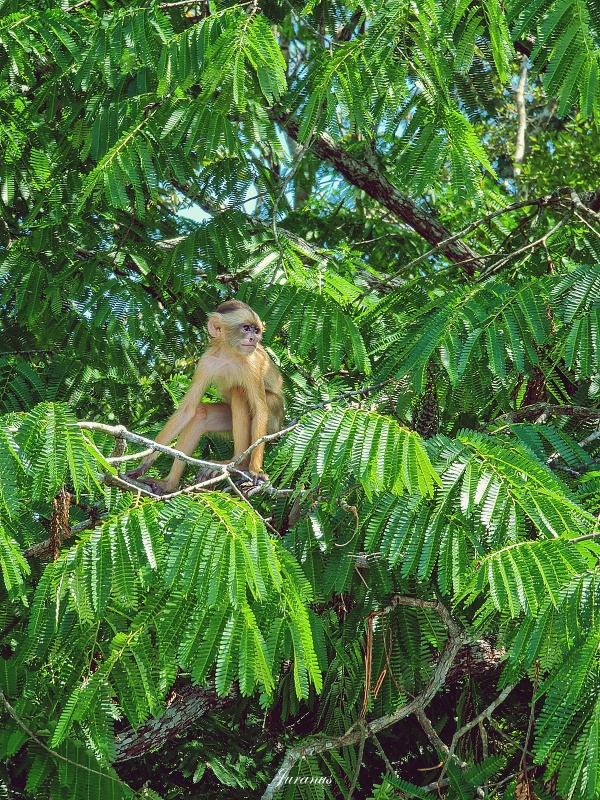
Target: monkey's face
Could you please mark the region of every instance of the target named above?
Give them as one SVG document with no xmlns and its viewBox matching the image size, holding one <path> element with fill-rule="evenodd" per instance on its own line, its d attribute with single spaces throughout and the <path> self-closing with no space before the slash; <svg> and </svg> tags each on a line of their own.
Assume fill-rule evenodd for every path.
<svg viewBox="0 0 600 800">
<path fill-rule="evenodd" d="M 237 349 L 244 354 L 249 355 L 255 351 L 262 337 L 262 329 L 257 325 L 252 322 L 244 322 L 236 327 L 237 341 Z"/>
<path fill-rule="evenodd" d="M 217 311 L 209 317 L 207 325 L 210 336 L 214 339 L 220 339 L 223 344 L 232 351 L 244 355 L 252 355 L 261 341 L 263 328 L 261 320 L 251 309 L 238 301 L 230 301 L 230 304 L 236 304 L 234 308 L 226 307 L 225 312 Z M 226 303 L 218 308 L 222 309 L 229 304 Z"/>
</svg>

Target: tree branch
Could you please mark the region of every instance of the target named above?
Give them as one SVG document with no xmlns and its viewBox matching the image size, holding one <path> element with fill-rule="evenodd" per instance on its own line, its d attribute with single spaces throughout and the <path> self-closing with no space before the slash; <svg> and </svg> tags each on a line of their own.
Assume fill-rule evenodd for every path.
<svg viewBox="0 0 600 800">
<path fill-rule="evenodd" d="M 444 777 L 449 762 L 454 756 L 454 752 L 459 739 L 475 727 L 485 720 L 489 719 L 496 708 L 503 703 L 515 687 L 515 683 L 505 687 L 499 695 L 481 713 L 457 730 L 454 735 L 448 752 L 447 759 L 439 779 Z"/>
<path fill-rule="evenodd" d="M 430 742 L 439 754 L 446 757 L 450 757 L 450 748 L 443 741 L 435 730 L 431 722 L 423 710 L 419 708 L 415 711 L 415 715 L 420 725 Z M 453 759 L 462 770 L 467 767 L 468 763 L 462 761 L 454 754 Z"/>
<path fill-rule="evenodd" d="M 357 159 L 349 153 L 326 133 L 322 132 L 313 139 L 310 150 L 320 159 L 332 165 L 348 182 L 364 191 L 408 225 L 427 241 L 434 245 L 440 245 L 440 251 L 451 261 L 457 263 L 466 262 L 465 271 L 469 275 L 473 274 L 475 267 L 481 267 L 478 254 L 462 241 L 452 239 L 451 233 L 434 217 L 422 209 L 406 195 L 401 192 L 377 169 L 371 164 Z M 295 120 L 288 119 L 281 113 L 273 113 L 273 118 L 280 124 L 287 134 L 297 141 L 299 126 Z"/>
<path fill-rule="evenodd" d="M 246 473 L 234 467 L 262 443 L 278 440 L 295 428 L 303 417 L 309 413 L 341 400 L 372 393 L 392 382 L 395 379 L 389 379 L 380 383 L 345 392 L 311 406 L 290 422 L 286 427 L 275 433 L 265 435 L 254 442 L 240 455 L 226 464 L 203 460 L 192 457 L 175 448 L 157 443 L 153 440 L 130 431 L 121 425 L 114 426 L 92 421 L 79 421 L 78 426 L 83 430 L 96 431 L 117 439 L 122 439 L 147 448 L 138 454 L 112 456 L 104 459 L 110 463 L 117 463 L 143 456 L 150 452 L 157 451 L 173 457 L 190 465 L 223 472 L 221 476 L 203 481 L 196 487 L 202 487 L 226 478 L 231 469 L 242 477 L 248 477 Z M 110 479 L 114 481 L 120 486 L 135 491 L 139 489 L 139 482 L 111 475 Z M 180 494 L 184 489 L 169 495 L 162 495 L 162 499 Z M 142 491 L 152 495 L 145 486 Z"/>
<path fill-rule="evenodd" d="M 81 769 L 93 775 L 113 781 L 123 787 L 131 788 L 125 782 L 111 774 L 108 770 L 104 771 L 90 767 L 86 764 L 72 759 L 53 749 L 47 746 L 43 739 L 36 735 L 28 726 L 15 710 L 9 702 L 4 693 L 0 690 L 0 702 L 4 707 L 6 711 L 13 720 L 28 738 L 36 743 L 37 746 L 49 754 L 52 758 L 74 766 L 77 770 Z"/>
<path fill-rule="evenodd" d="M 50 555 L 52 544 L 50 538 L 29 547 L 23 551 L 23 556 L 28 559 L 37 558 L 42 558 Z M 70 528 L 70 536 L 61 535 L 61 543 L 66 538 L 72 537 L 85 530 L 93 528 L 100 522 L 108 518 L 108 514 L 104 514 L 97 517 L 92 517 L 75 525 Z"/>
<path fill-rule="evenodd" d="M 83 430 L 96 431 L 115 438 L 121 438 L 152 450 L 161 452 L 183 461 L 194 466 L 214 468 L 216 463 L 208 461 L 194 458 L 174 448 L 160 444 L 151 439 L 129 431 L 124 426 L 120 425 L 114 426 L 92 421 L 79 421 L 78 426 Z"/>
<path fill-rule="evenodd" d="M 570 416 L 582 419 L 600 419 L 600 410 L 585 407 L 570 405 L 561 405 L 542 402 L 537 402 L 506 413 L 497 417 L 496 421 L 504 421 L 509 424 L 530 418 L 535 417 L 534 421 L 539 423 L 545 422 L 548 417 L 552 415 L 563 415 Z M 594 434 L 593 438 L 597 438 Z"/>
</svg>

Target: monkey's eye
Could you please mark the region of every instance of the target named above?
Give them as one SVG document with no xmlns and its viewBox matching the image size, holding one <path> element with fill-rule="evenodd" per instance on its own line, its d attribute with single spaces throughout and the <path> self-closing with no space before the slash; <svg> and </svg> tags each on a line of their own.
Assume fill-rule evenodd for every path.
<svg viewBox="0 0 600 800">
<path fill-rule="evenodd" d="M 242 328 L 243 332 L 247 333 L 251 331 L 252 330 L 252 326 L 248 325 L 243 325 Z"/>
</svg>

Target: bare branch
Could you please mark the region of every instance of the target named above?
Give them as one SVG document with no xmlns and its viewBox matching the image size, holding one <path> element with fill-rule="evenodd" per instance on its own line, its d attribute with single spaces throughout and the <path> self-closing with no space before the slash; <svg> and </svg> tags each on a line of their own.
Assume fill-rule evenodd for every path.
<svg viewBox="0 0 600 800">
<path fill-rule="evenodd" d="M 441 774 L 440 779 L 444 776 L 449 762 L 454 756 L 454 752 L 460 738 L 471 730 L 485 720 L 489 719 L 497 707 L 503 703 L 515 687 L 516 684 L 510 684 L 504 688 L 497 698 L 484 709 L 481 713 L 457 730 L 454 735 L 449 749 L 447 759 Z"/>
<path fill-rule="evenodd" d="M 50 555 L 52 544 L 49 538 L 45 540 L 35 544 L 23 551 L 23 556 L 28 559 L 35 558 L 42 558 Z M 83 531 L 94 528 L 98 524 L 108 517 L 108 513 L 94 518 L 90 518 L 79 523 L 71 527 L 70 532 L 70 536 L 72 537 Z M 63 534 L 61 541 L 66 538 Z"/>
<path fill-rule="evenodd" d="M 77 423 L 82 430 L 96 431 L 115 438 L 122 438 L 135 444 L 143 446 L 152 450 L 161 452 L 194 466 L 201 467 L 215 468 L 215 464 L 212 462 L 194 458 L 174 448 L 164 445 L 158 444 L 153 440 L 131 432 L 121 425 L 113 426 L 98 422 L 82 421 Z"/>
<path fill-rule="evenodd" d="M 355 769 L 347 795 L 347 800 L 352 800 L 353 795 L 358 782 L 358 780 L 362 764 L 365 742 L 367 737 L 365 720 L 362 717 L 357 722 L 358 726 L 361 731 L 361 733 Z"/>
<path fill-rule="evenodd" d="M 228 475 L 228 481 L 234 493 L 241 499 L 243 503 L 248 505 L 254 514 L 260 519 L 264 526 L 277 536 L 279 536 L 279 531 L 270 524 L 254 507 L 247 498 L 231 479 Z"/>
<path fill-rule="evenodd" d="M 119 778 L 106 771 L 101 771 L 88 766 L 84 763 L 72 760 L 59 752 L 48 747 L 44 741 L 32 731 L 15 710 L 9 702 L 4 693 L 0 690 L 0 702 L 4 707 L 8 714 L 29 739 L 33 741 L 53 758 L 71 765 L 94 775 L 100 776 L 105 779 L 109 779 L 122 786 L 127 786 L 127 784 Z"/>
<path fill-rule="evenodd" d="M 540 669 L 540 660 L 536 661 L 530 712 L 530 713 L 526 735 L 522 748 L 522 754 L 520 764 L 520 766 L 527 781 L 528 781 L 527 769 L 527 761 L 528 749 L 535 721 L 535 698 L 537 694 L 538 684 Z"/>
<path fill-rule="evenodd" d="M 426 715 L 423 709 L 416 709 L 415 714 L 418 721 L 429 740 L 439 754 L 448 757 L 450 752 L 448 745 L 445 744 L 433 727 L 432 723 Z M 457 763 L 458 766 L 464 769 L 468 766 L 467 762 L 461 761 L 457 756 L 453 756 L 453 760 Z"/>
<path fill-rule="evenodd" d="M 396 771 L 389 760 L 377 736 L 372 733 L 371 737 L 381 757 L 385 764 L 387 772 L 392 775 L 396 775 Z"/>
<path fill-rule="evenodd" d="M 516 250 L 511 252 L 492 264 L 482 271 L 479 281 L 483 281 L 498 271 L 503 266 L 517 256 L 530 250 L 534 249 L 537 245 L 541 245 L 545 246 L 548 239 L 559 230 L 566 225 L 572 214 L 572 211 L 563 217 L 549 230 L 542 236 L 535 240 L 524 245 Z"/>
<path fill-rule="evenodd" d="M 593 210 L 588 204 L 583 202 L 582 197 L 574 190 L 570 190 L 570 197 L 573 204 L 579 211 L 592 217 L 596 222 L 600 222 L 600 214 Z"/>
<path fill-rule="evenodd" d="M 91 4 L 91 0 L 80 0 L 82 1 L 74 5 L 65 9 L 66 14 L 71 12 L 87 5 Z"/>
<path fill-rule="evenodd" d="M 569 405 L 561 405 L 542 402 L 539 402 L 508 412 L 497 417 L 495 421 L 504 421 L 509 424 L 534 417 L 537 421 L 542 422 L 552 415 L 563 415 L 570 416 L 582 419 L 600 419 L 600 410 L 586 407 Z M 594 433 L 593 438 L 598 438 Z"/>
<path fill-rule="evenodd" d="M 123 462 L 135 460 L 151 455 L 154 451 L 154 448 L 149 448 L 145 450 L 135 453 L 124 454 L 119 456 L 114 456 L 112 455 L 105 460 L 111 465 L 115 464 L 119 464 Z"/>
<path fill-rule="evenodd" d="M 558 100 L 554 97 L 550 97 L 546 103 L 541 113 L 538 117 L 536 123 L 530 132 L 530 137 L 536 137 L 546 129 L 549 123 L 555 114 L 558 107 Z"/>
<path fill-rule="evenodd" d="M 537 198 L 516 202 L 495 210 L 474 221 L 455 234 L 442 241 L 403 266 L 380 282 L 380 285 L 389 285 L 400 275 L 411 271 L 420 263 L 429 259 L 437 252 L 442 251 L 444 247 L 461 239 L 500 216 L 527 207 L 536 207 L 540 209 L 547 207 L 557 207 L 566 202 L 565 193 L 572 193 L 570 189 L 565 189 Z M 582 202 L 581 198 L 577 198 L 582 210 L 593 215 L 595 212 Z M 478 254 L 477 259 L 482 260 L 496 257 L 496 253 Z M 586 201 L 590 203 L 595 201 L 596 193 L 586 193 Z M 464 266 L 467 262 L 471 263 L 473 258 L 460 262 L 454 262 L 459 266 Z M 361 299 L 367 294 L 363 292 L 355 300 Z"/>
<path fill-rule="evenodd" d="M 0 357 L 11 355 L 32 355 L 40 353 L 49 354 L 51 355 L 55 353 L 53 349 L 26 349 L 24 350 L 20 350 L 0 351 Z"/>
</svg>

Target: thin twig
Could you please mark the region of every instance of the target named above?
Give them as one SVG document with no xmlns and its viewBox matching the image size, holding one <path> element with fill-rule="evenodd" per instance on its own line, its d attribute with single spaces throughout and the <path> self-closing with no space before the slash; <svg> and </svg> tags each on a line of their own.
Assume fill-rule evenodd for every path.
<svg viewBox="0 0 600 800">
<path fill-rule="evenodd" d="M 228 482 L 233 490 L 244 503 L 249 506 L 252 511 L 272 533 L 278 536 L 280 535 L 279 531 L 271 525 L 269 521 L 264 518 L 260 514 L 236 485 L 229 475 L 227 475 Z"/>
<path fill-rule="evenodd" d="M 587 214 L 600 223 L 600 215 L 592 209 L 583 203 L 579 195 L 575 190 L 570 190 L 570 196 L 571 200 L 574 206 L 583 213 Z"/>
<path fill-rule="evenodd" d="M 558 202 L 559 196 L 555 193 L 542 197 L 516 202 L 494 211 L 474 221 L 457 233 L 442 240 L 428 250 L 385 278 L 381 285 L 385 285 L 402 274 L 407 272 L 423 261 L 427 260 L 446 246 L 455 242 L 501 215 L 526 207 L 536 206 L 540 208 Z M 455 263 L 456 267 L 477 259 L 494 257 L 494 253 L 482 254 Z M 355 299 L 362 299 L 367 293 L 363 293 Z"/>
<path fill-rule="evenodd" d="M 518 749 L 521 749 L 522 745 L 515 737 L 508 734 L 493 718 L 487 721 L 492 729 L 497 733 L 507 742 L 514 746 Z M 527 751 L 528 756 L 533 759 L 535 757 L 531 751 Z"/>
<path fill-rule="evenodd" d="M 0 351 L 0 358 L 10 355 L 31 355 L 40 353 L 49 354 L 54 354 L 54 350 L 46 348 L 47 349 L 32 349 L 22 350 Z"/>
<path fill-rule="evenodd" d="M 600 237 L 600 233 L 594 228 L 592 224 L 585 219 L 579 211 L 575 211 L 575 216 L 593 233 L 596 237 Z"/>
<path fill-rule="evenodd" d="M 396 771 L 389 760 L 377 736 L 373 733 L 371 733 L 370 736 L 374 743 L 381 757 L 385 764 L 387 772 L 392 775 L 397 775 Z"/>
<path fill-rule="evenodd" d="M 515 687 L 515 684 L 510 684 L 504 688 L 495 700 L 491 703 L 478 715 L 455 732 L 450 746 L 445 764 L 440 775 L 440 779 L 444 776 L 450 761 L 454 756 L 455 749 L 460 739 L 467 733 L 483 721 L 488 719 L 499 705 L 503 703 Z"/>
<path fill-rule="evenodd" d="M 596 532 L 584 535 L 577 537 L 565 539 L 570 543 L 577 543 L 592 540 L 598 538 L 600 535 L 600 531 L 596 531 Z"/>
<path fill-rule="evenodd" d="M 365 721 L 362 718 L 358 720 L 358 725 L 361 730 L 361 737 L 359 741 L 359 747 L 357 757 L 356 765 L 347 796 L 347 800 L 351 800 L 357 785 L 362 763 L 365 742 L 367 737 Z"/>
<path fill-rule="evenodd" d="M 578 443 L 580 447 L 584 447 L 586 445 L 599 438 L 600 438 L 600 430 L 597 430 L 582 440 Z"/>
<path fill-rule="evenodd" d="M 158 451 L 165 454 L 194 466 L 202 467 L 215 468 L 214 462 L 194 458 L 174 448 L 160 444 L 148 438 L 129 431 L 122 425 L 113 426 L 102 423 L 89 421 L 81 421 L 77 423 L 82 430 L 96 431 L 117 438 L 122 438 L 135 444 L 139 444 L 154 451 Z"/>
<path fill-rule="evenodd" d="M 126 454 L 119 456 L 111 456 L 106 458 L 106 461 L 111 464 L 117 464 L 128 461 L 135 460 L 151 455 L 155 452 L 154 448 L 149 448 L 147 449 L 136 453 L 132 453 Z"/>
<path fill-rule="evenodd" d="M 314 34 L 321 41 L 321 45 L 325 48 L 329 47 L 325 35 L 309 23 L 305 18 L 300 15 L 289 0 L 284 0 L 285 3 L 289 8 L 296 21 L 304 26 Z M 333 40 L 331 44 L 337 44 Z"/>
<path fill-rule="evenodd" d="M 159 8 L 172 8 L 182 6 L 194 6 L 203 4 L 203 0 L 177 0 L 175 2 L 165 3 L 159 4 Z"/>
<path fill-rule="evenodd" d="M 91 4 L 91 0 L 80 0 L 82 1 L 72 6 L 65 9 L 65 13 L 68 13 L 87 5 Z"/>
<path fill-rule="evenodd" d="M 548 239 L 559 230 L 566 225 L 573 212 L 569 212 L 563 217 L 548 231 L 541 237 L 525 245 L 510 253 L 493 264 L 487 269 L 482 272 L 478 280 L 481 281 L 486 279 L 499 270 L 503 266 L 517 256 L 534 248 L 540 244 L 545 244 Z"/>
<path fill-rule="evenodd" d="M 440 756 L 448 757 L 450 752 L 448 745 L 446 745 L 435 730 L 431 722 L 422 708 L 415 711 L 415 715 L 425 734 Z M 468 766 L 467 762 L 462 761 L 458 756 L 453 755 L 452 758 L 460 768 L 464 769 Z"/>
<path fill-rule="evenodd" d="M 488 736 L 487 732 L 485 728 L 484 721 L 481 721 L 478 725 L 480 735 L 482 744 L 482 755 L 484 761 L 488 759 L 489 755 L 489 751 Z M 483 797 L 488 797 L 489 791 L 489 785 L 488 781 L 485 781 L 483 787 L 482 786 Z"/>
<path fill-rule="evenodd" d="M 23 556 L 28 559 L 41 557 L 49 555 L 50 550 L 52 545 L 50 539 L 46 539 L 29 547 L 23 551 Z M 103 514 L 96 517 L 92 517 L 77 524 L 71 527 L 70 532 L 70 537 L 76 536 L 77 534 L 86 530 L 91 529 L 108 518 L 109 514 Z"/>
<path fill-rule="evenodd" d="M 531 706 L 528 725 L 525 740 L 523 744 L 520 765 L 524 777 L 527 784 L 529 784 L 529 777 L 527 769 L 527 755 L 529 743 L 533 730 L 535 719 L 535 697 L 537 693 L 537 689 L 540 669 L 540 663 L 539 658 L 536 662 L 532 694 Z"/>
<path fill-rule="evenodd" d="M 584 419 L 600 419 L 600 410 L 589 408 L 583 406 L 567 405 L 562 405 L 543 402 L 537 402 L 497 416 L 496 421 L 504 420 L 508 423 L 514 422 L 531 416 L 543 414 L 546 418 L 551 415 L 564 415 Z M 599 438 L 594 435 L 594 438 Z"/>
</svg>

